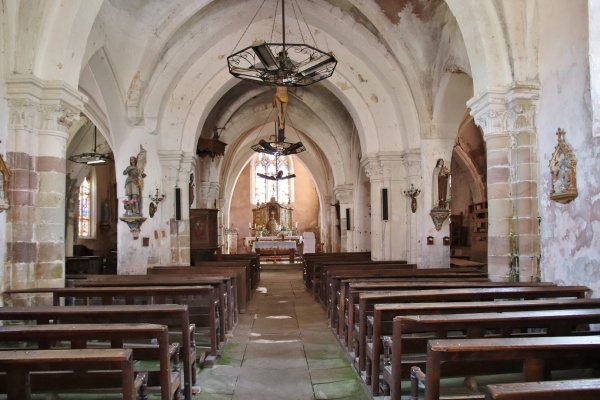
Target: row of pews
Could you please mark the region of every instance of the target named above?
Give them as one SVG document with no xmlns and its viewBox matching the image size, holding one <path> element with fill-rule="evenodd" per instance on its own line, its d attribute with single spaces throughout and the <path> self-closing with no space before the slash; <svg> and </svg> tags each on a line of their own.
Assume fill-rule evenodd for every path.
<svg viewBox="0 0 600 400">
<path fill-rule="evenodd" d="M 391 400 L 409 399 L 488 399 L 519 400 L 571 398 L 585 399 L 600 398 L 600 380 L 596 379 L 599 370 L 600 332 L 596 330 L 600 323 L 600 299 L 593 299 L 587 286 L 559 286 L 552 283 L 491 282 L 481 270 L 465 268 L 421 268 L 402 262 L 380 262 L 368 260 L 368 253 L 304 254 L 304 282 L 306 287 L 325 308 L 331 328 L 373 396 L 390 396 Z"/>
<path fill-rule="evenodd" d="M 145 275 L 80 275 L 66 276 L 65 287 L 16 289 L 5 291 L 12 305 L 0 308 L 0 393 L 5 393 L 8 400 L 28 400 L 36 393 L 65 393 L 75 391 L 121 391 L 124 400 L 146 399 L 155 392 L 163 400 L 192 400 L 201 382 L 196 381 L 198 367 L 212 367 L 226 341 L 227 335 L 235 326 L 260 279 L 259 258 L 253 254 L 229 260 L 197 262 L 195 266 L 163 266 L 149 267 Z M 51 304 L 34 306 L 26 304 Z"/>
</svg>

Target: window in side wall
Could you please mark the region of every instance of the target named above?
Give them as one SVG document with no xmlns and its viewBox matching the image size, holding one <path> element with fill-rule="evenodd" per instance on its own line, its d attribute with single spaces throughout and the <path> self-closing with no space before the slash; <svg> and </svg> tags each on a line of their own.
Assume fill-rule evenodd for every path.
<svg viewBox="0 0 600 400">
<path fill-rule="evenodd" d="M 89 176 L 86 176 L 79 189 L 78 210 L 78 236 L 81 238 L 93 238 L 93 233 L 92 190 L 92 184 Z"/>
</svg>

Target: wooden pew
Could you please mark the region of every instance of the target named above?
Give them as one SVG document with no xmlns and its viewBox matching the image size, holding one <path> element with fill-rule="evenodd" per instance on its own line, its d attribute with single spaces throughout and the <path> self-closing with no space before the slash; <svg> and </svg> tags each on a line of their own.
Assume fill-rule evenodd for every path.
<svg viewBox="0 0 600 400">
<path fill-rule="evenodd" d="M 168 329 L 165 325 L 149 324 L 59 324 L 57 325 L 14 325 L 0 327 L 0 342 L 7 344 L 24 341 L 37 344 L 35 349 L 27 347 L 22 350 L 24 355 L 31 350 L 48 350 L 53 347 L 52 343 L 66 341 L 70 342 L 71 348 L 78 349 L 93 347 L 97 344 L 92 341 L 109 341 L 112 348 L 132 348 L 134 360 L 159 360 L 160 371 L 147 371 L 148 386 L 159 386 L 162 400 L 180 399 L 182 382 L 179 367 L 179 343 L 169 344 Z M 155 339 L 156 345 L 142 347 L 138 346 L 131 347 L 126 343 L 133 340 L 141 340 L 149 345 Z M 40 376 L 34 375 L 31 379 L 35 383 L 37 378 L 44 381 L 43 387 L 47 386 L 47 376 Z M 52 376 L 49 380 L 56 380 L 57 376 Z M 8 386 L 12 385 L 12 381 L 7 381 Z"/>
<path fill-rule="evenodd" d="M 68 350 L 35 350 L 24 352 L 19 350 L 7 351 L 0 351 L 0 371 L 5 374 L 7 400 L 30 400 L 32 392 L 30 372 L 52 373 L 54 371 L 69 370 L 78 372 L 70 372 L 54 373 L 54 379 L 48 379 L 48 386 L 38 388 L 34 385 L 33 390 L 47 390 L 71 388 L 104 389 L 103 383 L 108 380 L 104 378 L 111 370 L 118 374 L 117 380 L 113 378 L 110 386 L 120 388 L 123 400 L 136 400 L 136 387 L 142 400 L 147 400 L 144 382 L 144 372 L 134 377 L 132 349 L 70 349 Z"/>
<path fill-rule="evenodd" d="M 600 399 L 600 379 L 576 379 L 572 380 L 552 381 L 523 382 L 487 385 L 485 391 L 485 400 L 558 400 L 562 399 L 595 400 Z"/>
<path fill-rule="evenodd" d="M 326 262 L 315 262 L 314 264 L 316 277 L 315 280 L 318 284 L 316 290 L 313 286 L 313 298 L 318 299 L 327 309 L 330 290 L 328 278 L 330 274 L 343 272 L 360 271 L 370 272 L 374 270 L 383 271 L 416 270 L 417 264 L 409 264 L 405 261 L 368 261 L 354 261 Z"/>
<path fill-rule="evenodd" d="M 456 314 L 465 313 L 506 312 L 533 310 L 545 310 L 594 309 L 600 308 L 600 299 L 545 299 L 541 300 L 465 302 L 423 303 L 375 304 L 373 316 L 368 318 L 368 329 L 366 341 L 366 375 L 365 380 L 367 384 L 372 386 L 373 395 L 379 395 L 380 364 L 383 347 L 382 337 L 386 336 L 393 337 L 393 326 L 394 318 L 399 316 L 418 315 Z M 389 388 L 397 380 L 402 378 L 396 370 L 395 374 L 392 366 L 392 374 L 388 370 L 386 375 L 391 378 L 386 382 Z M 389 356 L 386 362 L 390 366 Z"/>
<path fill-rule="evenodd" d="M 359 302 L 359 297 L 360 293 L 370 293 L 403 290 L 432 289 L 475 288 L 525 287 L 556 286 L 552 283 L 520 282 L 483 282 L 477 281 L 473 282 L 464 280 L 461 276 L 448 275 L 441 281 L 436 281 L 424 280 L 405 282 L 407 281 L 361 282 L 353 282 L 347 285 L 348 316 L 344 316 L 343 322 L 347 319 L 348 325 L 343 328 L 347 336 L 345 339 L 350 345 L 358 333 L 356 322 L 357 324 L 359 320 L 359 310 L 356 306 Z M 439 277 L 432 273 L 431 277 Z"/>
<path fill-rule="evenodd" d="M 307 290 L 312 291 L 312 286 L 314 278 L 314 260 L 329 261 L 362 261 L 371 260 L 371 251 L 366 252 L 348 252 L 326 253 L 303 253 L 303 279 Z"/>
<path fill-rule="evenodd" d="M 250 260 L 236 260 L 232 261 L 198 261 L 192 266 L 195 268 L 199 268 L 208 273 L 217 273 L 220 271 L 230 276 L 232 272 L 241 273 L 240 277 L 242 285 L 240 283 L 246 299 L 249 301 L 253 293 L 253 288 L 257 286 L 259 282 L 253 282 L 252 277 L 252 264 Z"/>
<path fill-rule="evenodd" d="M 330 297 L 329 308 L 330 326 L 338 328 L 338 334 L 345 341 L 346 335 L 344 335 L 348 301 L 349 283 L 370 282 L 416 281 L 445 281 L 459 279 L 460 281 L 479 282 L 486 282 L 490 280 L 483 276 L 478 272 L 474 274 L 461 270 L 456 273 L 446 268 L 440 269 L 423 269 L 411 270 L 416 273 L 408 275 L 406 271 L 402 270 L 380 270 L 341 272 L 330 273 L 327 278 L 329 282 Z"/>
<path fill-rule="evenodd" d="M 237 291 L 238 309 L 239 313 L 245 313 L 250 296 L 252 292 L 251 287 L 251 282 L 249 278 L 249 263 L 240 262 L 236 261 L 236 263 L 243 263 L 233 266 L 228 266 L 216 265 L 217 262 L 209 262 L 202 262 L 201 267 L 193 266 L 194 267 L 180 266 L 156 266 L 147 268 L 147 275 L 195 275 L 206 276 L 210 275 L 219 276 L 227 276 L 235 278 L 236 282 Z"/>
<path fill-rule="evenodd" d="M 235 287 L 235 282 L 233 278 L 222 276 L 199 276 L 187 277 L 167 275 L 83 275 L 81 279 L 71 279 L 66 281 L 66 286 L 71 287 L 142 286 L 179 286 L 202 285 L 209 285 L 213 286 L 219 295 L 219 315 L 223 317 L 220 320 L 220 339 L 221 343 L 225 343 L 225 336 L 226 332 L 232 330 L 236 319 L 235 307 L 237 294 Z"/>
<path fill-rule="evenodd" d="M 449 366 L 471 367 L 483 371 L 504 361 L 515 361 L 519 363 L 525 380 L 529 382 L 545 380 L 549 369 L 579 368 L 591 365 L 597 368 L 600 355 L 600 336 L 575 336 L 571 337 L 546 337 L 512 338 L 456 339 L 429 340 L 427 354 L 427 375 L 422 374 L 418 367 L 411 371 L 411 380 L 416 388 L 418 378 L 422 378 L 421 382 L 425 384 L 425 400 L 437 400 L 440 396 L 440 380 L 442 376 L 442 365 L 450 363 Z"/>
<path fill-rule="evenodd" d="M 503 287 L 481 288 L 433 289 L 395 291 L 365 292 L 359 293 L 358 316 L 359 316 L 357 341 L 359 366 L 359 370 L 364 370 L 366 359 L 366 349 L 365 351 L 367 326 L 366 320 L 368 316 L 373 314 L 374 304 L 383 304 L 413 302 L 476 301 L 510 299 L 520 299 L 561 298 L 584 298 L 590 289 L 583 286 L 535 286 L 531 287 Z M 355 331 L 349 325 L 348 329 L 349 333 L 348 343 L 352 343 L 351 335 Z"/>
<path fill-rule="evenodd" d="M 252 290 L 256 290 L 258 283 L 260 280 L 260 272 L 261 268 L 260 263 L 260 256 L 257 254 L 222 254 L 218 253 L 216 261 L 230 261 L 249 260 L 251 264 L 251 274 Z"/>
<path fill-rule="evenodd" d="M 392 399 L 400 400 L 401 379 L 408 377 L 408 365 L 423 367 L 424 365 L 427 340 L 435 338 L 446 338 L 450 336 L 449 332 L 464 332 L 464 337 L 468 338 L 499 337 L 522 337 L 587 335 L 600 332 L 588 332 L 589 324 L 596 324 L 600 319 L 600 309 L 542 310 L 535 310 L 507 312 L 406 316 L 394 317 L 394 333 L 392 339 L 391 365 L 386 365 L 383 370 L 384 381 L 391 385 Z M 452 376 L 463 376 L 485 371 L 466 371 L 457 367 L 446 373 Z M 501 365 L 495 365 L 495 372 L 515 372 L 510 370 L 504 371 Z M 428 333 L 427 337 L 410 337 L 415 334 L 422 335 Z M 526 333 L 533 328 L 535 333 Z M 378 391 L 373 387 L 372 392 Z M 454 337 L 463 337 L 462 334 Z M 406 360 L 408 353 L 409 361 Z"/>
<path fill-rule="evenodd" d="M 97 304 L 110 305 L 121 303 L 126 305 L 145 304 L 187 304 L 190 323 L 194 324 L 196 329 L 196 339 L 206 338 L 207 342 L 199 344 L 196 340 L 196 349 L 207 349 L 213 358 L 217 357 L 219 351 L 218 330 L 219 324 L 218 306 L 219 301 L 212 286 L 178 286 L 174 287 L 158 286 L 149 286 L 147 287 L 107 287 L 87 288 L 83 287 L 77 288 L 36 288 L 10 291 L 10 293 L 51 293 L 53 297 L 53 304 L 57 306 L 61 305 L 61 299 L 63 304 L 74 304 L 73 299 L 78 299 L 84 305 L 90 305 L 93 299 Z M 204 304 L 197 305 L 197 299 L 205 299 Z M 191 385 L 186 390 L 186 399 L 188 392 L 191 397 Z"/>
<path fill-rule="evenodd" d="M 384 270 L 413 270 L 417 268 L 416 264 L 407 264 L 405 260 L 387 261 L 357 260 L 313 260 L 313 273 L 312 294 L 313 298 L 320 301 L 326 308 L 327 294 L 327 278 L 326 276 L 328 272 L 357 271 L 361 270 L 366 271 L 377 269 Z"/>
<path fill-rule="evenodd" d="M 121 305 L 99 306 L 78 306 L 62 307 L 48 306 L 26 307 L 0 307 L 0 321 L 33 321 L 38 324 L 63 323 L 146 323 L 162 324 L 173 328 L 181 337 L 180 346 L 183 363 L 184 395 L 186 400 L 192 400 L 192 388 L 196 378 L 196 346 L 194 340 L 195 325 L 189 323 L 188 305 L 163 304 L 165 305 Z"/>
</svg>

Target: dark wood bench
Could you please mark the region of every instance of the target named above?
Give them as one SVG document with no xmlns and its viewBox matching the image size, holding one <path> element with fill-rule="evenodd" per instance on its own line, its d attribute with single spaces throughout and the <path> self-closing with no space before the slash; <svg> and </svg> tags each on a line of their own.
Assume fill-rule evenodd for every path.
<svg viewBox="0 0 600 400">
<path fill-rule="evenodd" d="M 362 292 L 359 295 L 358 314 L 359 318 L 355 345 L 358 349 L 359 370 L 364 370 L 366 361 L 366 346 L 367 317 L 373 314 L 375 304 L 383 304 L 412 302 L 479 301 L 489 300 L 514 299 L 567 298 L 584 298 L 590 289 L 583 286 L 535 286 L 531 287 L 508 287 L 474 288 L 438 289 L 408 290 L 400 291 Z M 349 324 L 348 329 L 349 333 L 348 344 L 352 343 L 354 336 L 354 329 Z"/>
<path fill-rule="evenodd" d="M 218 311 L 220 305 L 213 286 L 176 286 L 172 287 L 162 286 L 132 287 L 123 287 L 38 288 L 9 291 L 13 293 L 51 293 L 53 297 L 53 303 L 56 307 L 62 304 L 74 305 L 78 302 L 82 305 L 115 305 L 122 304 L 126 305 L 165 304 L 184 304 L 188 306 L 189 322 L 195 325 L 195 339 L 196 349 L 205 349 L 214 358 L 218 356 L 219 350 L 218 330 L 220 325 Z M 191 393 L 191 385 L 186 393 Z"/>
<path fill-rule="evenodd" d="M 485 400 L 555 400 L 566 399 L 589 400 L 596 400 L 600 399 L 600 379 L 575 379 L 573 380 L 551 381 L 523 382 L 487 385 L 485 391 Z"/>
<path fill-rule="evenodd" d="M 194 276 L 152 275 L 82 275 L 81 279 L 70 279 L 66 281 L 66 286 L 71 287 L 144 286 L 179 286 L 202 285 L 212 285 L 219 294 L 219 313 L 222 317 L 220 320 L 220 340 L 224 344 L 226 332 L 232 330 L 237 319 L 236 313 L 237 294 L 235 286 L 235 278 L 220 276 Z"/>
<path fill-rule="evenodd" d="M 358 333 L 359 310 L 356 306 L 359 302 L 359 297 L 360 293 L 366 293 L 385 292 L 403 290 L 432 289 L 478 288 L 524 287 L 555 286 L 553 283 L 517 282 L 492 282 L 466 281 L 461 277 L 448 275 L 441 281 L 421 280 L 415 281 L 414 278 L 411 282 L 403 281 L 369 282 L 356 282 L 350 283 L 347 287 L 347 291 L 348 311 L 353 310 L 352 314 L 345 315 L 341 321 L 348 324 L 348 326 L 343 325 L 343 331 L 352 333 L 352 335 L 346 334 L 344 340 L 350 343 L 355 340 Z M 353 330 L 347 331 L 351 326 Z"/>
<path fill-rule="evenodd" d="M 543 310 L 535 310 L 508 312 L 433 315 L 403 316 L 394 317 L 394 332 L 391 345 L 391 365 L 386 361 L 383 371 L 384 382 L 390 385 L 393 399 L 400 399 L 401 379 L 409 377 L 409 366 L 424 367 L 427 340 L 452 337 L 458 338 L 511 337 L 561 336 L 598 334 L 598 331 L 589 332 L 589 325 L 598 323 L 600 316 L 600 309 Z M 463 376 L 480 372 L 484 375 L 484 369 L 471 371 L 457 367 L 446 373 L 451 376 Z M 503 370 L 503 365 L 495 365 L 493 373 L 514 372 L 514 369 Z M 372 392 L 376 391 L 374 384 Z"/>
<path fill-rule="evenodd" d="M 360 271 L 366 271 L 378 269 L 381 270 L 412 270 L 417 268 L 416 264 L 407 264 L 405 260 L 385 261 L 359 260 L 313 260 L 313 270 L 312 295 L 314 299 L 319 300 L 326 308 L 327 296 L 328 292 L 327 287 L 327 273 L 337 272 Z"/>
<path fill-rule="evenodd" d="M 375 304 L 373 316 L 367 318 L 368 328 L 366 342 L 366 373 L 365 380 L 367 384 L 372 386 L 372 392 L 374 396 L 380 393 L 379 383 L 380 379 L 380 364 L 384 346 L 382 340 L 384 336 L 393 337 L 393 322 L 395 317 L 411 315 L 427 315 L 496 312 L 504 312 L 534 310 L 546 310 L 593 309 L 600 308 L 600 299 L 545 299 L 541 300 L 502 301 L 466 302 L 424 303 Z M 392 377 L 387 384 L 389 388 L 397 378 Z M 387 365 L 391 365 L 389 355 L 385 361 Z M 393 345 L 392 340 L 388 345 Z M 389 370 L 387 375 L 391 376 Z"/>
<path fill-rule="evenodd" d="M 446 268 L 440 269 L 423 269 L 411 270 L 416 272 L 408 276 L 404 270 L 379 270 L 347 272 L 339 272 L 328 274 L 329 287 L 331 300 L 329 303 L 330 311 L 330 326 L 338 328 L 338 334 L 344 341 L 348 334 L 344 334 L 346 327 L 347 310 L 349 287 L 350 283 L 368 282 L 431 281 L 441 281 L 456 280 L 474 282 L 486 282 L 490 280 L 478 273 L 474 275 L 467 273 L 456 274 Z"/>
<path fill-rule="evenodd" d="M 371 252 L 347 252 L 325 253 L 303 253 L 303 279 L 307 290 L 312 291 L 312 286 L 314 278 L 314 261 L 319 261 L 317 260 L 334 262 L 341 261 L 364 261 L 371 260 Z"/>
<path fill-rule="evenodd" d="M 25 352 L 19 350 L 7 351 L 0 351 L 0 371 L 5 374 L 7 400 L 30 400 L 33 391 L 46 390 L 120 388 L 123 400 L 136 400 L 136 391 L 142 400 L 148 400 L 145 391 L 145 373 L 134 375 L 132 349 L 70 349 L 68 350 L 33 350 Z M 38 383 L 31 378 L 31 372 L 40 372 L 36 376 Z"/>
<path fill-rule="evenodd" d="M 251 291 L 250 281 L 248 278 L 249 269 L 248 264 L 241 266 L 233 266 L 227 267 L 204 265 L 200 268 L 195 267 L 161 266 L 150 267 L 145 271 L 150 275 L 159 275 L 163 276 L 170 275 L 191 276 L 189 275 L 207 276 L 211 275 L 220 276 L 227 276 L 235 278 L 237 291 L 236 295 L 238 308 L 238 313 L 245 314 Z M 215 263 L 218 261 L 207 261 L 207 263 Z"/>
<path fill-rule="evenodd" d="M 241 283 L 240 285 L 243 289 L 247 302 L 251 299 L 253 292 L 253 288 L 258 287 L 258 282 L 253 282 L 252 264 L 251 260 L 235 260 L 231 261 L 198 261 L 192 266 L 195 268 L 199 268 L 207 272 L 213 273 L 217 273 L 224 270 L 223 274 L 230 275 L 233 273 L 241 273 L 237 271 L 243 271 L 240 277 Z M 243 285 L 244 281 L 246 285 Z"/>
<path fill-rule="evenodd" d="M 70 342 L 71 348 L 78 349 L 99 346 L 93 341 L 107 341 L 112 348 L 131 348 L 133 352 L 133 359 L 137 361 L 148 360 L 159 360 L 159 371 L 147 371 L 148 385 L 160 387 L 161 399 L 165 400 L 180 399 L 182 382 L 179 366 L 179 343 L 169 344 L 168 327 L 164 325 L 152 324 L 129 324 L 69 324 L 47 325 L 14 325 L 0 327 L 0 342 L 6 346 L 11 343 L 24 341 L 35 345 L 35 349 L 27 347 L 23 349 L 24 354 L 31 350 L 48 350 L 52 348 L 54 342 Z M 144 346 L 127 344 L 131 341 L 141 341 L 147 345 Z M 151 344 L 154 339 L 157 344 Z M 12 382 L 8 381 L 9 387 Z"/>
<path fill-rule="evenodd" d="M 442 339 L 429 341 L 427 351 L 427 373 L 423 374 L 417 366 L 411 372 L 412 387 L 416 388 L 419 382 L 425 385 L 425 400 L 438 400 L 440 396 L 440 381 L 446 369 L 462 367 L 481 371 L 492 370 L 499 364 L 506 361 L 516 362 L 523 374 L 524 381 L 530 382 L 547 380 L 549 370 L 593 367 L 597 368 L 600 355 L 600 336 L 575 336 L 571 337 L 545 337 L 511 338 L 457 339 Z M 448 367 L 443 369 L 444 364 Z"/>
<path fill-rule="evenodd" d="M 249 260 L 251 264 L 251 274 L 252 290 L 256 290 L 258 283 L 260 280 L 260 272 L 261 268 L 260 263 L 260 256 L 256 254 L 218 254 L 216 260 L 217 261 L 230 261 Z"/>
<path fill-rule="evenodd" d="M 192 386 L 195 382 L 196 374 L 195 364 L 196 360 L 196 346 L 194 340 L 194 333 L 195 325 L 190 324 L 187 305 L 165 304 L 167 305 L 122 305 L 100 306 L 81 306 L 59 307 L 49 306 L 27 307 L 0 307 L 0 321 L 25 321 L 39 324 L 62 323 L 150 323 L 166 325 L 178 334 L 175 339 L 181 338 L 180 342 L 181 355 L 180 359 L 183 360 L 184 394 L 186 400 L 192 400 Z"/>
</svg>

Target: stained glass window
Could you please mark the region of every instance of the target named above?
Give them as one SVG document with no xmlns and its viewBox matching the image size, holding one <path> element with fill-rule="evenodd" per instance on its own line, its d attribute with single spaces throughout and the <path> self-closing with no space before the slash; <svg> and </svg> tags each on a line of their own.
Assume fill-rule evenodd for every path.
<svg viewBox="0 0 600 400">
<path fill-rule="evenodd" d="M 256 157 L 254 168 L 254 203 L 260 203 L 269 202 L 272 196 L 280 203 L 287 203 L 291 202 L 291 185 L 292 179 L 284 179 L 274 180 L 261 177 L 256 174 L 261 174 L 275 177 L 280 170 L 282 178 L 290 174 L 291 161 L 290 156 L 282 156 L 276 157 L 272 155 L 260 153 Z"/>
<path fill-rule="evenodd" d="M 91 235 L 91 185 L 87 176 L 82 183 L 79 190 L 79 227 L 78 231 L 80 237 L 90 237 Z"/>
</svg>

